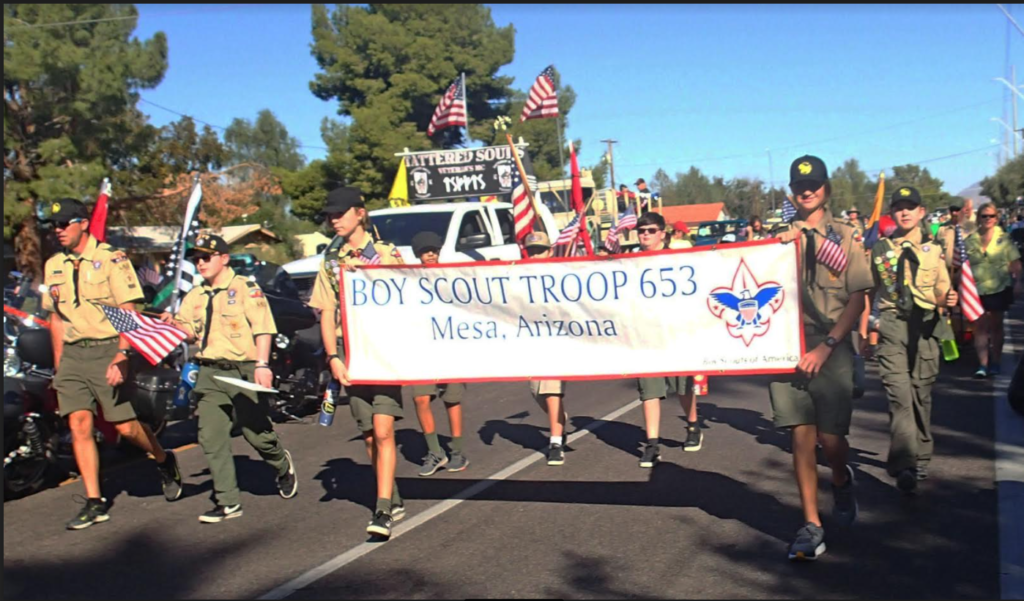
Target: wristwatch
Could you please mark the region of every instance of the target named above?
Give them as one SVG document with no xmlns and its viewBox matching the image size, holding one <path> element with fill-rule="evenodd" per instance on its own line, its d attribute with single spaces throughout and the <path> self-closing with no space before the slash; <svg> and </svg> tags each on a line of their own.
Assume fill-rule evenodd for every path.
<svg viewBox="0 0 1024 601">
<path fill-rule="evenodd" d="M 118 349 L 118 353 L 122 354 L 126 357 L 130 357 L 130 350 L 128 349 Z"/>
<path fill-rule="evenodd" d="M 825 345 L 829 348 L 834 348 L 838 345 L 839 341 L 834 337 L 829 335 L 825 341 Z"/>
<path fill-rule="evenodd" d="M 337 354 L 333 354 L 328 356 L 328 367 L 333 359 L 337 359 L 341 362 L 341 357 Z"/>
</svg>

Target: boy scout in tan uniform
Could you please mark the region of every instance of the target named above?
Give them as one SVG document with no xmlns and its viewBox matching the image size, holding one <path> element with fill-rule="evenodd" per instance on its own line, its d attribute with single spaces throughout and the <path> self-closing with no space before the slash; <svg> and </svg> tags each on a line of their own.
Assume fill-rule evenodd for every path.
<svg viewBox="0 0 1024 601">
<path fill-rule="evenodd" d="M 341 269 L 353 270 L 357 267 L 373 264 L 388 265 L 405 264 L 394 245 L 374 241 L 368 230 L 370 225 L 360 189 L 343 186 L 330 192 L 322 213 L 337 234 L 328 247 L 315 283 L 309 306 L 321 310 L 321 333 L 333 377 L 346 387 L 351 412 L 362 435 L 377 477 L 377 500 L 373 518 L 367 529 L 368 534 L 390 538 L 392 523 L 403 518 L 406 512 L 394 478 L 397 454 L 394 436 L 394 421 L 402 418 L 401 385 L 368 385 L 350 386 L 345 360 L 341 326 L 339 277 Z"/>
<path fill-rule="evenodd" d="M 924 215 L 919 192 L 913 187 L 901 187 L 892 194 L 890 210 L 898 229 L 890 238 L 880 240 L 873 248 L 872 263 L 880 315 L 878 324 L 880 343 L 877 352 L 881 376 L 889 399 L 891 440 L 888 461 L 888 473 L 897 479 L 898 488 L 908 495 L 916 489 L 918 480 L 925 479 L 933 448 L 931 429 L 931 388 L 939 372 L 939 344 L 936 334 L 937 327 L 947 325 L 937 312 L 940 306 L 955 306 L 957 299 L 939 247 L 925 239 L 919 224 Z"/>
<path fill-rule="evenodd" d="M 216 507 L 198 518 L 202 523 L 215 523 L 242 516 L 242 509 L 231 445 L 232 420 L 238 423 L 246 440 L 276 472 L 279 494 L 288 500 L 297 494 L 297 478 L 290 453 L 284 449 L 273 428 L 266 395 L 218 380 L 217 376 L 239 379 L 269 388 L 274 380 L 268 364 L 271 339 L 277 332 L 273 316 L 259 286 L 228 267 L 230 256 L 226 242 L 218 236 L 204 236 L 199 238 L 191 252 L 204 284 L 194 287 L 184 298 L 173 322 L 200 346 L 196 358 L 200 368 L 194 390 L 197 396 L 198 439 L 208 462 L 213 481 Z"/>
<path fill-rule="evenodd" d="M 950 217 L 949 221 L 941 226 L 936 234 L 935 241 L 939 246 L 944 258 L 947 270 L 954 277 L 953 266 L 956 225 L 961 225 L 964 239 L 976 230 L 976 223 L 964 218 L 962 201 L 954 201 L 948 208 Z"/>
<path fill-rule="evenodd" d="M 853 471 L 847 464 L 848 445 L 846 438 L 851 421 L 854 371 L 852 346 L 844 340 L 857 323 L 864 307 L 864 295 L 873 285 L 863 245 L 855 240 L 853 228 L 835 218 L 826 206 L 831 191 L 826 166 L 818 157 L 802 156 L 791 164 L 791 187 L 798 212 L 795 222 L 781 227 L 777 236 L 785 242 L 800 239 L 801 252 L 803 322 L 807 354 L 801 358 L 795 376 L 771 383 L 770 392 L 775 426 L 792 428 L 794 464 L 805 520 L 789 550 L 790 560 L 814 560 L 825 551 L 824 534 L 818 510 L 816 444 L 819 438 L 832 471 L 833 517 L 842 525 L 851 525 L 857 516 Z M 837 272 L 820 261 L 817 253 L 830 235 L 839 237 L 839 245 L 845 255 L 846 266 Z"/>
<path fill-rule="evenodd" d="M 98 403 L 105 419 L 114 424 L 119 434 L 158 460 L 165 498 L 170 502 L 181 496 L 181 479 L 174 453 L 165 452 L 148 427 L 139 423 L 129 399 L 120 396 L 120 385 L 125 381 L 130 344 L 122 339 L 107 318 L 100 305 L 134 309 L 134 304 L 143 301 L 141 288 L 131 263 L 124 253 L 98 241 L 89 234 L 89 211 L 79 200 L 65 199 L 52 204 L 49 222 L 53 223 L 57 237 L 64 250 L 51 257 L 44 266 L 44 283 L 47 288 L 41 307 L 50 313 L 50 325 L 56 371 L 53 386 L 57 392 L 60 414 L 68 418 L 76 460 L 87 494 L 87 504 L 66 527 L 76 531 L 109 520 L 105 499 L 101 496 L 99 482 L 99 457 L 93 433 L 93 418 Z"/>
</svg>

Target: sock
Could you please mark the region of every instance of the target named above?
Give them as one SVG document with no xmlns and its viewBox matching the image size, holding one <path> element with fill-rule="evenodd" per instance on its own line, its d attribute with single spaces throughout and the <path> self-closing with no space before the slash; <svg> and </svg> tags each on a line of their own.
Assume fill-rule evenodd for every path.
<svg viewBox="0 0 1024 601">
<path fill-rule="evenodd" d="M 89 498 L 86 500 L 90 503 L 97 504 L 102 504 L 104 500 L 100 497 L 96 497 L 98 498 Z"/>
<path fill-rule="evenodd" d="M 563 441 L 563 437 L 561 436 L 551 436 L 550 439 L 550 444 L 553 445 L 562 445 Z"/>
<path fill-rule="evenodd" d="M 393 482 L 393 490 L 391 498 L 391 505 L 399 505 L 403 504 L 402 498 L 399 493 L 397 482 Z"/>
<path fill-rule="evenodd" d="M 688 427 L 691 428 L 697 429 L 699 428 L 698 423 L 697 421 L 688 421 Z"/>
<path fill-rule="evenodd" d="M 430 452 L 439 457 L 443 457 L 444 453 L 440 445 L 437 433 L 425 434 L 427 445 Z"/>
<path fill-rule="evenodd" d="M 392 503 L 390 499 L 382 498 L 378 498 L 376 502 L 376 507 L 375 511 L 380 512 L 382 511 L 389 514 L 391 513 Z"/>
<path fill-rule="evenodd" d="M 453 452 L 454 453 L 462 454 L 463 447 L 462 446 L 462 436 L 453 436 L 450 445 Z"/>
<path fill-rule="evenodd" d="M 649 438 L 647 444 L 649 445 L 656 446 L 660 443 L 660 439 L 658 438 Z"/>
</svg>

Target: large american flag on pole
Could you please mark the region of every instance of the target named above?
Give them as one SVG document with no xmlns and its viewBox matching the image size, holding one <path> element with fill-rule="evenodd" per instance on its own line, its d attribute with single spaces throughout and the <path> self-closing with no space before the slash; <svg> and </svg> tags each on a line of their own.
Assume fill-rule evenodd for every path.
<svg viewBox="0 0 1024 601">
<path fill-rule="evenodd" d="M 173 326 L 133 311 L 105 305 L 99 305 L 106 315 L 108 320 L 118 332 L 127 338 L 132 347 L 141 353 L 151 364 L 156 365 L 180 344 L 186 337 L 185 332 Z"/>
<path fill-rule="evenodd" d="M 519 174 L 518 169 L 512 169 L 512 183 L 513 187 L 512 196 L 513 212 L 515 227 L 515 236 L 517 241 L 521 241 L 526 235 L 533 231 L 533 222 L 535 217 L 535 213 L 529 197 L 528 185 L 531 185 L 528 180 L 525 185 Z"/>
<path fill-rule="evenodd" d="M 557 117 L 559 113 L 553 65 L 543 70 L 535 81 L 528 94 L 528 98 L 521 114 L 520 122 L 530 119 Z"/>
<path fill-rule="evenodd" d="M 955 229 L 955 239 L 952 264 L 954 268 L 959 267 L 961 271 L 959 291 L 960 302 L 963 313 L 967 320 L 972 322 L 977 320 L 983 315 L 984 311 L 974 278 L 967 253 L 961 226 L 957 225 Z"/>
<path fill-rule="evenodd" d="M 427 131 L 427 136 L 433 136 L 436 131 L 450 126 L 468 126 L 464 86 L 461 74 L 451 85 L 442 97 L 429 123 Z"/>
<path fill-rule="evenodd" d="M 841 246 L 842 240 L 839 234 L 830 228 L 827 235 L 823 238 L 816 254 L 816 260 L 826 266 L 834 273 L 840 273 L 845 270 L 847 263 L 847 256 Z"/>
</svg>

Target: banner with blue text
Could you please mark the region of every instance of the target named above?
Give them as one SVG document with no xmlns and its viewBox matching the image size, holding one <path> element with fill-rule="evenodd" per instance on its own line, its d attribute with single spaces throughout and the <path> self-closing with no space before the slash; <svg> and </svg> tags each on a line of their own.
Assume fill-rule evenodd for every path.
<svg viewBox="0 0 1024 601">
<path fill-rule="evenodd" d="M 343 325 L 349 372 L 354 383 L 412 383 L 494 381 L 537 379 L 602 379 L 675 374 L 709 374 L 793 373 L 803 351 L 796 244 L 768 240 L 738 244 L 605 257 L 427 266 L 371 266 L 342 274 Z"/>
</svg>

